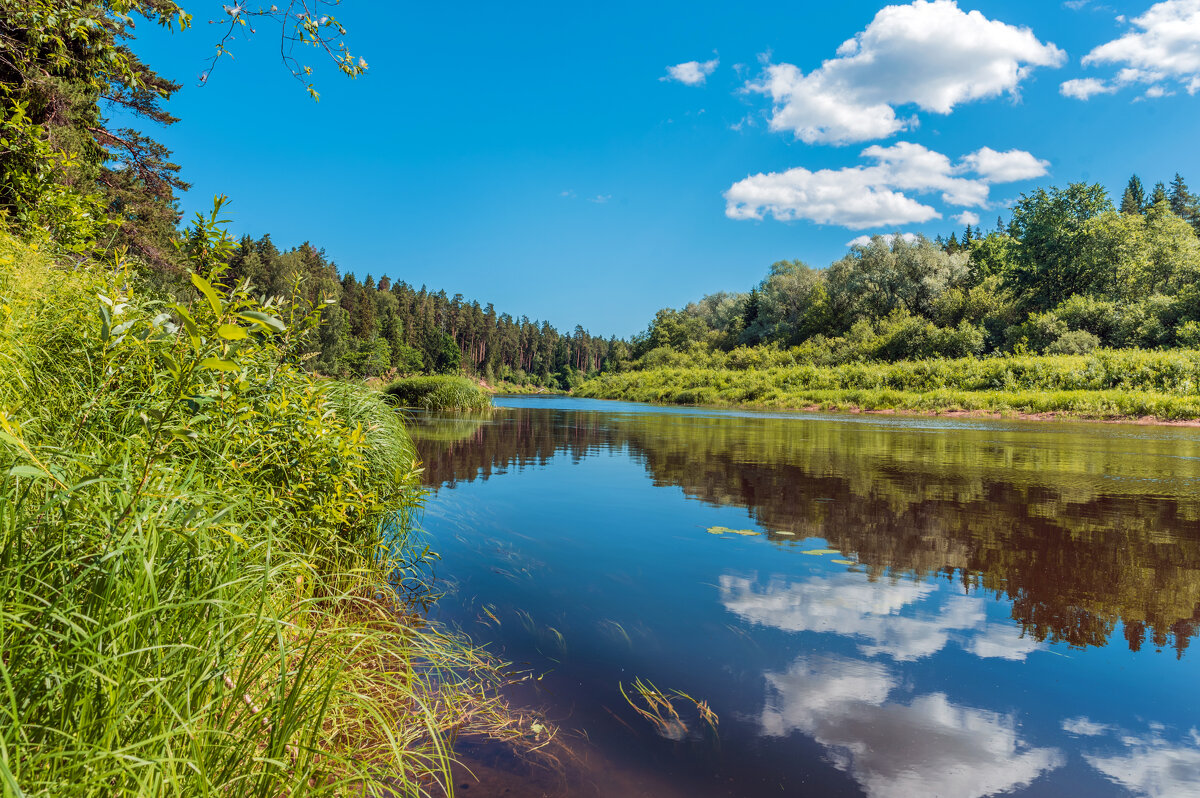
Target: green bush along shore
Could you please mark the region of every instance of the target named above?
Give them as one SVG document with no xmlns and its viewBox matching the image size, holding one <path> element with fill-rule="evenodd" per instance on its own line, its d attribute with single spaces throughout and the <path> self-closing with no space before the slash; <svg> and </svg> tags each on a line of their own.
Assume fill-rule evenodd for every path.
<svg viewBox="0 0 1200 798">
<path fill-rule="evenodd" d="M 644 370 L 605 374 L 586 383 L 576 392 L 579 396 L 663 403 L 788 408 L 937 411 L 976 411 L 994 413 L 1060 414 L 1088 418 L 1120 418 L 1152 416 L 1161 419 L 1200 418 L 1200 352 L 1192 350 L 1098 350 L 1086 355 L 1034 355 L 850 364 L 827 366 L 786 364 L 789 354 L 758 349 L 722 354 L 723 364 L 706 367 L 685 365 L 696 353 L 680 353 Z"/>
<path fill-rule="evenodd" d="M 224 235 L 201 223 L 191 236 L 193 276 L 196 301 L 175 303 L 143 291 L 124 264 L 53 258 L 48 250 L 0 232 L 0 793 L 15 796 L 134 796 L 427 795 L 446 785 L 452 733 L 500 715 L 489 661 L 465 643 L 421 621 L 407 593 L 423 555 L 410 521 L 421 500 L 413 447 L 398 415 L 375 391 L 316 377 L 302 368 L 301 344 L 317 317 L 286 303 L 253 301 L 245 289 L 221 288 Z"/>
<path fill-rule="evenodd" d="M 491 406 L 491 398 L 488 392 L 472 380 L 462 376 L 436 375 L 404 378 L 392 382 L 383 389 L 383 393 L 398 406 L 425 410 L 454 411 L 483 410 Z"/>
</svg>

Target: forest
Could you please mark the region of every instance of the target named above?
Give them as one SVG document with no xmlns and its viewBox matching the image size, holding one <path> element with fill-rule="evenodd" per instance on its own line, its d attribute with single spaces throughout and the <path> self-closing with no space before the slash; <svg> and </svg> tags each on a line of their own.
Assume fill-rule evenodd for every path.
<svg viewBox="0 0 1200 798">
<path fill-rule="evenodd" d="M 607 340 L 591 335 L 580 326 L 565 334 L 547 323 L 497 312 L 493 305 L 465 300 L 462 295 L 414 288 L 403 281 L 369 275 L 360 283 L 352 272 L 341 273 L 322 251 L 307 243 L 281 253 L 268 234 L 259 239 L 242 238 L 231 255 L 227 277 L 231 284 L 247 280 L 265 295 L 294 297 L 309 307 L 322 307 L 322 326 L 310 345 L 314 369 L 328 376 L 365 378 L 397 374 L 455 374 L 464 372 L 491 382 L 501 381 L 517 385 L 533 384 L 568 389 L 577 386 L 586 374 L 608 369 L 629 355 L 626 343 L 613 337 Z"/>
<path fill-rule="evenodd" d="M 641 367 L 689 362 L 708 365 L 729 360 L 719 354 L 759 346 L 778 353 L 758 357 L 775 365 L 801 363 L 820 365 L 968 357 L 1001 354 L 1084 354 L 1100 347 L 1154 349 L 1200 347 L 1200 238 L 1200 204 L 1177 173 L 1169 189 L 1159 182 L 1148 198 L 1137 175 L 1132 177 L 1117 208 L 1102 185 L 1078 183 L 1023 193 L 1011 210 L 1011 219 L 986 232 L 968 225 L 962 234 L 931 240 L 921 236 L 876 235 L 823 270 L 795 261 L 775 262 L 767 276 L 747 293 L 715 293 L 679 309 L 663 308 L 630 346 Z"/>
</svg>

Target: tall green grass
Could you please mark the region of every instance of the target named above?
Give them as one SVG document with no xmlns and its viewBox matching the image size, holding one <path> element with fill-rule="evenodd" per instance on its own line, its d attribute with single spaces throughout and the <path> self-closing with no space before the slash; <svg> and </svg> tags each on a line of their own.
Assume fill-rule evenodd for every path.
<svg viewBox="0 0 1200 798">
<path fill-rule="evenodd" d="M 1095 418 L 1150 416 L 1167 419 L 1200 418 L 1200 351 L 1185 351 L 1102 350 L 1085 356 L 1022 356 L 826 366 L 783 366 L 755 369 L 664 367 L 603 375 L 588 382 L 577 393 L 582 396 L 662 403 L 798 408 L 943 411 L 960 410 L 1008 413 L 1052 413 Z"/>
<path fill-rule="evenodd" d="M 198 302 L 176 306 L 138 292 L 121 265 L 60 264 L 34 247 L 0 233 L 0 792 L 14 796 L 138 796 L 423 795 L 449 790 L 449 743 L 455 733 L 498 709 L 488 661 L 468 645 L 422 622 L 395 588 L 411 580 L 421 555 L 408 518 L 421 502 L 413 447 L 397 415 L 373 391 L 313 378 L 298 366 L 297 339 L 310 321 L 286 306 L 255 304 L 245 291 L 221 291 L 197 278 Z"/>
<path fill-rule="evenodd" d="M 383 389 L 384 394 L 398 406 L 428 410 L 442 410 L 459 411 L 482 410 L 491 406 L 490 394 L 470 379 L 459 376 L 422 376 L 396 380 Z"/>
</svg>

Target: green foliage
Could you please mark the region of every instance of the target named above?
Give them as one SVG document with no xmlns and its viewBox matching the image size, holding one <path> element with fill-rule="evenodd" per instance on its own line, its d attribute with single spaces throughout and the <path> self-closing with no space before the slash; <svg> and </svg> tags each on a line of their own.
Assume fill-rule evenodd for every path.
<svg viewBox="0 0 1200 798">
<path fill-rule="evenodd" d="M 288 303 L 257 301 L 241 287 L 223 288 L 222 266 L 190 274 L 196 301 L 172 303 L 141 293 L 127 265 L 82 262 L 64 270 L 38 248 L 0 234 L 0 679 L 7 699 L 0 703 L 0 766 L 7 795 L 85 796 L 344 794 L 383 790 L 400 795 L 425 794 L 427 779 L 447 783 L 447 737 L 483 660 L 433 627 L 411 624 L 397 585 L 408 584 L 421 552 L 408 521 L 420 498 L 413 448 L 396 413 L 367 389 L 314 378 L 301 366 L 302 343 L 317 315 Z M 200 219 L 188 238 L 195 265 L 218 261 L 226 242 L 214 216 Z"/>
<path fill-rule="evenodd" d="M 1084 356 L 1021 356 L 849 364 L 835 366 L 765 363 L 744 371 L 726 363 L 719 366 L 689 366 L 680 364 L 618 374 L 606 374 L 585 383 L 576 394 L 587 397 L 673 403 L 703 397 L 704 404 L 793 408 L 815 407 L 941 411 L 958 409 L 997 412 L 1058 413 L 1096 418 L 1152 415 L 1161 418 L 1192 418 L 1200 416 L 1200 351 L 1098 350 Z M 1082 335 L 1067 339 L 1083 344 Z"/>
<path fill-rule="evenodd" d="M 1090 219 L 1113 210 L 1112 204 L 1102 186 L 1076 183 L 1063 188 L 1039 189 L 1029 195 L 1022 195 L 1013 209 L 1009 233 L 1021 243 L 1015 252 L 1015 267 L 1012 276 L 1014 288 L 1033 309 L 1042 310 L 1053 306 L 1074 294 L 1090 292 L 1097 277 L 1093 271 L 1079 267 L 1080 240 Z"/>
<path fill-rule="evenodd" d="M 397 406 L 427 410 L 447 410 L 458 411 L 481 410 L 491 406 L 491 399 L 489 393 L 468 378 L 456 376 L 428 376 L 400 379 L 386 386 L 382 392 Z"/>
<path fill-rule="evenodd" d="M 1076 355 L 1089 353 L 1100 346 L 1100 337 L 1084 330 L 1071 330 L 1059 336 L 1060 337 L 1045 348 L 1046 353 L 1052 355 Z"/>
</svg>

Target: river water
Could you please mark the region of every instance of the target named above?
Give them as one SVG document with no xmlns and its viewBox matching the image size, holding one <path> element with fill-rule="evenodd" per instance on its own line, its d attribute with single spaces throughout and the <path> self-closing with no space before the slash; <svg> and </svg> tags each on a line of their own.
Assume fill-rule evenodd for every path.
<svg viewBox="0 0 1200 798">
<path fill-rule="evenodd" d="M 555 768 L 507 755 L 498 747 L 463 745 L 472 774 L 456 778 L 460 795 L 631 796 L 870 796 L 874 798 L 1021 796 L 1200 796 L 1200 648 L 1188 649 L 1200 625 L 1200 429 L 1095 424 L 732 412 L 569 399 L 509 398 L 485 418 L 417 418 L 416 431 L 431 493 L 422 523 L 436 552 L 440 617 L 532 674 L 512 700 L 542 710 L 562 727 Z M 678 718 L 656 723 L 635 711 L 637 680 L 677 697 Z M 715 731 L 698 716 L 701 700 L 720 718 Z"/>
</svg>

